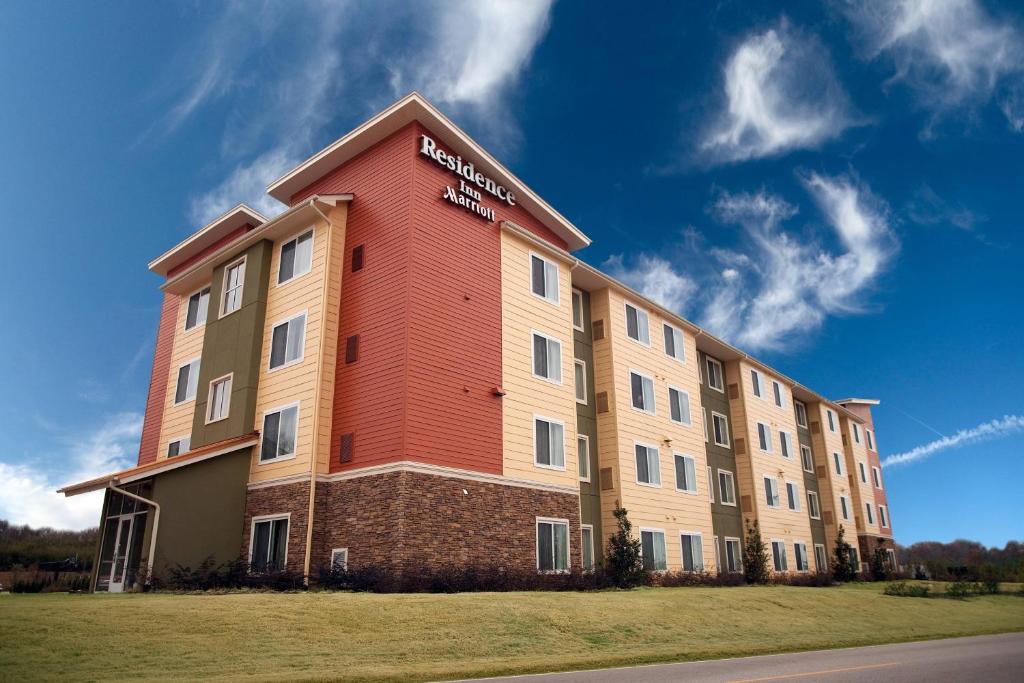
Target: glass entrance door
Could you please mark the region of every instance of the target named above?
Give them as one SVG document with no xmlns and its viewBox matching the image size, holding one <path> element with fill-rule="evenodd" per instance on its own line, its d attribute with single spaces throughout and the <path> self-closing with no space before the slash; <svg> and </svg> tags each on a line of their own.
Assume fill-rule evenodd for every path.
<svg viewBox="0 0 1024 683">
<path fill-rule="evenodd" d="M 130 514 L 119 516 L 115 539 L 115 543 L 111 566 L 111 572 L 108 587 L 109 592 L 122 592 L 124 588 L 128 566 L 128 557 L 131 549 L 132 531 L 135 515 Z"/>
</svg>

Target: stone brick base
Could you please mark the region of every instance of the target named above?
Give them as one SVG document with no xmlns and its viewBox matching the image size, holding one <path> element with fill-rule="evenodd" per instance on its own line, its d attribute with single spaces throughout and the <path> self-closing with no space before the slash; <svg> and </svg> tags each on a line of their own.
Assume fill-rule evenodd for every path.
<svg viewBox="0 0 1024 683">
<path fill-rule="evenodd" d="M 304 567 L 309 499 L 309 481 L 248 490 L 244 522 L 242 550 L 244 557 L 248 559 L 251 548 L 250 539 L 252 528 L 252 518 L 260 516 L 290 514 L 286 563 L 286 570 L 292 572 L 302 572 Z"/>
</svg>

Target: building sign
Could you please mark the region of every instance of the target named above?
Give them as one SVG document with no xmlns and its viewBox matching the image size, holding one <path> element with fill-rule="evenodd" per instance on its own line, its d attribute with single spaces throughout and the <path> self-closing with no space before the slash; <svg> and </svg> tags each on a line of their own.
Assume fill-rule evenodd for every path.
<svg viewBox="0 0 1024 683">
<path fill-rule="evenodd" d="M 447 169 L 458 178 L 458 187 L 446 185 L 443 192 L 444 199 L 488 221 L 495 221 L 495 213 L 493 209 L 481 204 L 482 195 L 481 190 L 489 194 L 510 206 L 514 206 L 516 202 L 514 193 L 477 170 L 472 162 L 464 163 L 461 156 L 450 154 L 439 148 L 434 140 L 426 135 L 421 135 L 420 154 L 428 157 L 440 166 Z"/>
</svg>

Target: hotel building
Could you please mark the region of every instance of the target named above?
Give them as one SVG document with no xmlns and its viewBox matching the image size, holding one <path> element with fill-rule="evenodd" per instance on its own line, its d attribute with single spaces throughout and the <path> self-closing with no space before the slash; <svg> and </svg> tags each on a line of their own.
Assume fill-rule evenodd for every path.
<svg viewBox="0 0 1024 683">
<path fill-rule="evenodd" d="M 162 279 L 163 301 L 137 466 L 60 489 L 68 496 L 105 489 L 94 590 L 121 591 L 173 567 L 246 560 L 257 570 L 275 568 L 311 575 L 329 566 L 485 565 L 541 571 L 585 570 L 600 564 L 616 506 L 626 507 L 641 542 L 644 564 L 655 570 L 741 571 L 745 520 L 757 520 L 778 573 L 825 569 L 840 525 L 865 561 L 879 537 L 892 549 L 892 533 L 868 399 L 828 400 L 573 256 L 590 240 L 423 98 L 412 93 L 301 164 L 267 188 L 288 209 L 271 220 L 241 204 L 149 263 Z"/>
</svg>

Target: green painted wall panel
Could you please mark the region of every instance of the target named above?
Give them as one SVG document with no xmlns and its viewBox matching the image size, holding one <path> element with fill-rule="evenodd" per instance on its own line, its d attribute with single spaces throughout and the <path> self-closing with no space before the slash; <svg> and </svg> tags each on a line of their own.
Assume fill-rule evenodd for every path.
<svg viewBox="0 0 1024 683">
<path fill-rule="evenodd" d="M 730 447 L 717 446 L 710 438 L 706 443 L 706 451 L 708 464 L 712 469 L 714 483 L 715 501 L 712 505 L 712 518 L 714 534 L 719 538 L 719 555 L 723 562 L 725 557 L 723 544 L 726 537 L 743 539 L 743 523 L 742 514 L 738 504 L 740 496 L 735 455 L 732 446 L 734 439 L 734 431 L 726 394 L 707 386 L 706 355 L 702 352 L 697 352 L 701 366 L 701 403 L 705 410 L 709 435 L 712 429 L 710 413 L 715 412 L 725 415 L 729 423 Z M 721 495 L 718 476 L 718 469 L 728 470 L 733 473 L 735 494 L 737 506 L 721 505 Z"/>
<path fill-rule="evenodd" d="M 604 535 L 602 531 L 598 459 L 598 439 L 594 391 L 593 344 L 591 329 L 590 296 L 589 292 L 582 292 L 583 308 L 583 330 L 574 329 L 574 354 L 576 358 L 584 361 L 586 365 L 587 401 L 586 405 L 577 403 L 577 433 L 589 437 L 590 459 L 590 482 L 580 481 L 581 523 L 593 525 L 594 531 L 594 550 L 595 562 L 600 564 L 603 560 Z"/>
</svg>

